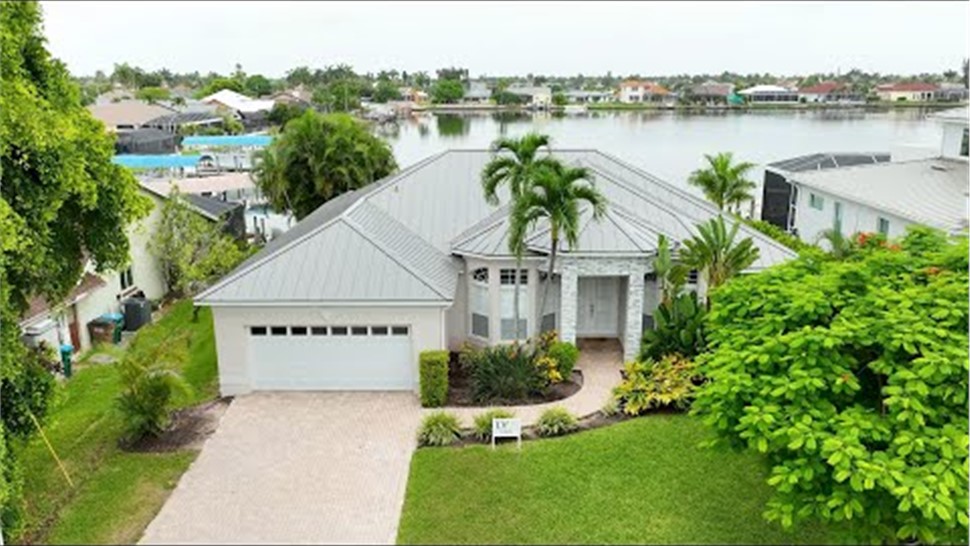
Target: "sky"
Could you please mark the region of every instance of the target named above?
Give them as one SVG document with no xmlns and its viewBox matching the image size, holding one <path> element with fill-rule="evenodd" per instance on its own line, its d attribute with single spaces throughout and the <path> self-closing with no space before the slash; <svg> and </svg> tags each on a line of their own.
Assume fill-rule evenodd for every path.
<svg viewBox="0 0 970 546">
<path fill-rule="evenodd" d="M 49 48 L 76 75 L 92 75 L 98 68 L 109 74 L 115 63 L 126 62 L 152 71 L 164 67 L 177 72 L 230 73 L 239 62 L 245 72 L 278 77 L 294 66 L 321 67 L 346 62 L 362 73 L 394 68 L 411 72 L 453 66 L 467 67 L 472 75 L 580 74 L 657 75 L 733 72 L 787 75 L 843 71 L 856 67 L 868 71 L 905 74 L 958 70 L 968 53 L 969 2 L 584 2 L 116 2 L 42 2 Z"/>
</svg>

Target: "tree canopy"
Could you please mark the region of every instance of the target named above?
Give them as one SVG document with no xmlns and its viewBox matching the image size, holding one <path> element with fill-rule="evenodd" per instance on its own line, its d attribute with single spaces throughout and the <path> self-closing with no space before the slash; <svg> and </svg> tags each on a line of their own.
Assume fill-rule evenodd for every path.
<svg viewBox="0 0 970 546">
<path fill-rule="evenodd" d="M 736 208 L 742 203 L 752 199 L 751 191 L 757 186 L 753 182 L 745 178 L 748 172 L 756 166 L 748 162 L 733 163 L 733 153 L 725 152 L 713 156 L 705 154 L 705 159 L 708 164 L 707 168 L 695 170 L 688 179 L 689 183 L 701 189 L 706 197 L 711 201 L 721 210 Z"/>
<path fill-rule="evenodd" d="M 19 319 L 31 295 L 43 295 L 50 301 L 60 301 L 80 279 L 86 259 L 92 259 L 99 270 L 118 269 L 128 261 L 128 241 L 125 227 L 148 212 L 151 203 L 140 192 L 135 178 L 124 168 L 111 163 L 115 144 L 102 125 L 80 104 L 80 93 L 63 64 L 49 55 L 41 29 L 41 12 L 37 2 L 4 2 L 0 7 L 0 73 L 4 74 L 0 91 L 0 169 L 4 183 L 0 187 L 0 381 L 6 409 L 17 407 L 43 418 L 47 400 L 41 396 L 10 405 L 8 398 L 24 391 L 9 388 L 29 373 L 24 347 L 19 337 Z M 14 411 L 3 411 L 3 436 L 12 434 L 21 415 Z M 9 498 L 3 512 L 5 533 L 16 526 L 10 507 L 17 503 Z M 16 465 L 8 451 L 3 474 L 8 480 Z M 0 499 L 10 494 L 0 478 Z"/>
<path fill-rule="evenodd" d="M 234 78 L 228 78 L 220 77 L 212 80 L 205 86 L 195 93 L 196 98 L 203 98 L 222 90 L 227 89 L 240 93 L 245 91 L 243 82 Z"/>
<path fill-rule="evenodd" d="M 300 220 L 328 200 L 345 192 L 359 188 L 392 174 L 397 168 L 392 151 L 386 142 L 371 134 L 363 124 L 347 114 L 319 114 L 312 110 L 308 110 L 299 117 L 288 122 L 279 137 L 258 155 L 254 177 L 257 185 L 277 211 L 291 211 Z"/>
<path fill-rule="evenodd" d="M 430 94 L 432 101 L 437 104 L 450 104 L 459 102 L 464 95 L 464 89 L 460 81 L 449 79 L 439 79 L 432 88 Z"/>
<path fill-rule="evenodd" d="M 896 246 L 872 237 L 843 261 L 809 248 L 797 259 L 758 274 L 736 278 L 713 293 L 708 325 L 709 352 L 697 358 L 707 382 L 698 392 L 693 408 L 729 442 L 766 454 L 772 468 L 769 483 L 776 491 L 765 516 L 789 526 L 803 519 L 852 520 L 851 528 L 865 541 L 965 542 L 967 537 L 968 445 L 968 259 L 966 238 L 952 240 L 927 228 L 914 228 Z"/>
<path fill-rule="evenodd" d="M 397 86 L 391 80 L 380 80 L 375 87 L 372 97 L 373 102 L 384 103 L 394 100 L 401 100 L 402 96 Z"/>
</svg>

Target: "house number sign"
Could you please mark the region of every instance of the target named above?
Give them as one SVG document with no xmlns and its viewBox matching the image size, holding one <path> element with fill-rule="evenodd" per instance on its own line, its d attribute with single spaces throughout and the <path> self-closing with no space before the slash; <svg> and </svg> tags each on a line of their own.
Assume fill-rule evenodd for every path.
<svg viewBox="0 0 970 546">
<path fill-rule="evenodd" d="M 492 421 L 492 436 L 491 441 L 493 450 L 495 448 L 496 438 L 516 438 L 518 448 L 521 449 L 521 420 L 517 418 L 494 418 Z"/>
</svg>

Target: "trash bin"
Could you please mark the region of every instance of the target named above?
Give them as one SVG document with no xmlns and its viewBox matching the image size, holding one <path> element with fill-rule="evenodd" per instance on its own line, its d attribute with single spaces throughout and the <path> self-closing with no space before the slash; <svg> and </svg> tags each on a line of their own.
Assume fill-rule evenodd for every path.
<svg viewBox="0 0 970 546">
<path fill-rule="evenodd" d="M 124 315 L 121 313 L 105 313 L 101 318 L 114 324 L 112 339 L 114 344 L 119 344 L 121 341 L 124 324 Z"/>
<path fill-rule="evenodd" d="M 122 302 L 124 317 L 124 326 L 127 331 L 136 331 L 145 325 L 151 323 L 151 304 L 147 299 L 139 298 L 129 298 Z"/>
<path fill-rule="evenodd" d="M 70 378 L 72 374 L 72 362 L 73 346 L 70 344 L 63 344 L 60 348 L 60 353 L 65 377 Z"/>
<path fill-rule="evenodd" d="M 116 327 L 114 323 L 102 317 L 94 319 L 88 323 L 88 328 L 92 343 L 112 343 L 113 337 L 113 329 Z"/>
</svg>

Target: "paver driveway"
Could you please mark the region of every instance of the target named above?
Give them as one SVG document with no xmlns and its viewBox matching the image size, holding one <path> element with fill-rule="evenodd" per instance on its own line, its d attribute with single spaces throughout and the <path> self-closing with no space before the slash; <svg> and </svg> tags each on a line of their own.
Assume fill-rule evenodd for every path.
<svg viewBox="0 0 970 546">
<path fill-rule="evenodd" d="M 141 543 L 394 543 L 420 416 L 419 402 L 412 393 L 259 393 L 235 398 L 220 425 L 143 536 Z"/>
</svg>

